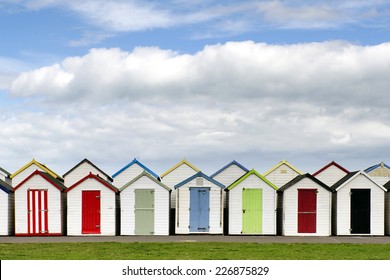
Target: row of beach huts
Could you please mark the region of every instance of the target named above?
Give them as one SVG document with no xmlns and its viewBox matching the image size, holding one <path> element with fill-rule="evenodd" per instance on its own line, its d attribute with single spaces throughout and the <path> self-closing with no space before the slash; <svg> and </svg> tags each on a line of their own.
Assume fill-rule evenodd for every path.
<svg viewBox="0 0 390 280">
<path fill-rule="evenodd" d="M 111 177 L 89 160 L 85 158 L 61 177 L 45 165 L 33 160 L 12 174 L 0 167 L 0 235 L 33 236 L 152 235 L 190 234 L 273 235 L 300 236 L 361 235 L 390 236 L 390 167 L 383 162 L 359 171 L 351 172 L 335 162 L 331 162 L 313 174 L 303 173 L 287 161 L 283 160 L 264 174 L 248 169 L 236 161 L 231 162 L 209 176 L 184 159 L 159 176 L 135 158 Z"/>
</svg>

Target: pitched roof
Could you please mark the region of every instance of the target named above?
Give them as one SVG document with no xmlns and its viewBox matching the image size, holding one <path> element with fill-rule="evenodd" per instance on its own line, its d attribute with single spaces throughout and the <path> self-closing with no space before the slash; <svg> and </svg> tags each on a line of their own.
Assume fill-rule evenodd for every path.
<svg viewBox="0 0 390 280">
<path fill-rule="evenodd" d="M 300 175 L 299 175 L 290 181 L 280 188 L 279 188 L 278 192 L 283 192 L 287 189 L 291 187 L 300 181 L 305 178 L 307 178 L 313 181 L 325 189 L 331 192 L 333 191 L 332 189 L 321 181 L 316 178 L 312 175 L 308 173 Z"/>
<path fill-rule="evenodd" d="M 88 159 L 84 159 L 76 165 L 63 175 L 64 178 L 77 168 L 84 163 L 87 163 L 92 166 L 107 177 L 108 180 L 112 182 L 114 180 L 111 177 L 99 168 L 90 161 Z"/>
<path fill-rule="evenodd" d="M 4 169 L 0 167 L 0 172 L 4 173 L 6 176 L 10 176 L 11 174 L 7 171 Z"/>
<path fill-rule="evenodd" d="M 383 186 L 374 181 L 367 173 L 361 170 L 357 171 L 356 171 L 348 173 L 347 175 L 342 178 L 332 186 L 331 187 L 332 190 L 337 191 L 349 182 L 353 180 L 356 177 L 360 175 L 362 175 L 364 176 L 380 188 L 385 191 L 387 191 L 387 189 Z"/>
<path fill-rule="evenodd" d="M 26 178 L 14 188 L 14 192 L 15 191 L 23 185 L 34 176 L 40 176 L 51 184 L 56 188 L 61 191 L 67 190 L 66 189 L 62 182 L 55 178 L 50 174 L 45 172 L 39 171 L 38 169 L 35 171 Z"/>
<path fill-rule="evenodd" d="M 55 173 L 55 172 L 51 170 L 45 165 L 40 163 L 34 159 L 32 161 L 28 163 L 10 176 L 11 180 L 13 178 L 25 170 L 32 165 L 36 165 L 47 173 L 49 174 L 56 179 L 63 181 L 63 178 L 59 175 Z"/>
<path fill-rule="evenodd" d="M 160 177 L 162 178 L 166 176 L 166 175 L 170 173 L 182 165 L 185 164 L 197 172 L 200 172 L 200 170 L 190 163 L 185 159 L 184 159 L 166 171 L 163 174 L 162 173 Z"/>
<path fill-rule="evenodd" d="M 156 179 L 155 177 L 148 172 L 147 171 L 143 171 L 143 172 L 129 182 L 119 189 L 119 191 L 122 191 L 137 181 L 141 178 L 145 176 L 162 187 L 170 192 L 172 191 L 169 187 L 164 184 Z"/>
<path fill-rule="evenodd" d="M 243 171 L 248 172 L 249 170 L 245 167 L 236 161 L 234 159 L 233 161 L 229 163 L 214 173 L 209 177 L 213 178 L 214 177 L 228 168 L 233 165 L 235 165 L 242 169 Z"/>
<path fill-rule="evenodd" d="M 222 188 L 223 190 L 225 187 L 225 186 L 219 182 L 212 178 L 206 175 L 200 171 L 199 172 L 195 174 L 181 182 L 174 186 L 175 190 L 176 189 L 195 179 L 199 177 L 201 177 L 218 186 Z"/>
<path fill-rule="evenodd" d="M 377 164 L 367 168 L 368 169 L 363 170 L 367 173 L 371 172 L 372 171 L 377 168 L 382 166 L 387 168 L 390 169 L 390 166 L 384 163 L 385 162 L 380 162 L 382 163 Z"/>
<path fill-rule="evenodd" d="M 99 182 L 114 192 L 117 193 L 119 190 L 114 186 L 102 178 L 98 175 L 93 174 L 90 172 L 89 174 L 77 182 L 67 189 L 66 190 L 65 192 L 68 192 L 76 187 L 88 179 L 93 179 Z"/>
<path fill-rule="evenodd" d="M 332 166 L 334 166 L 338 168 L 346 173 L 349 173 L 349 171 L 340 165 L 338 164 L 334 161 L 331 162 L 314 173 L 311 175 L 316 176 L 321 173 L 325 170 Z"/>
<path fill-rule="evenodd" d="M 7 183 L 4 181 L 0 179 L 0 189 L 7 193 L 8 194 L 12 192 L 13 192 L 13 190 L 12 186 Z"/>
<path fill-rule="evenodd" d="M 253 169 L 247 172 L 247 173 L 243 175 L 229 186 L 228 185 L 227 190 L 231 190 L 251 175 L 255 175 L 256 176 L 266 183 L 271 187 L 276 190 L 278 189 L 277 187 L 263 176 Z"/>
<path fill-rule="evenodd" d="M 285 160 L 283 160 L 281 161 L 276 165 L 270 169 L 265 173 L 264 174 L 263 176 L 266 176 L 278 168 L 283 165 L 287 165 L 290 168 L 296 172 L 301 175 L 302 174 L 304 174 L 296 168 Z"/>
<path fill-rule="evenodd" d="M 134 157 L 133 161 L 132 161 L 128 164 L 113 175 L 112 174 L 112 178 L 114 178 L 124 171 L 130 167 L 134 164 L 136 164 L 156 178 L 159 178 L 159 176 L 155 173 L 140 162 L 135 158 Z"/>
</svg>

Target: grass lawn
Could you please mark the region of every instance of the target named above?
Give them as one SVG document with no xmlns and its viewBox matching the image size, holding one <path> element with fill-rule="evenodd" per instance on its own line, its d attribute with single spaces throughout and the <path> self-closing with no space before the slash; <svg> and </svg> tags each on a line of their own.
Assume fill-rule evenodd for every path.
<svg viewBox="0 0 390 280">
<path fill-rule="evenodd" d="M 390 260 L 390 244 L 304 244 L 300 243 L 280 244 L 236 243 L 219 243 L 215 242 L 205 243 L 130 243 L 107 242 L 103 243 L 33 243 L 11 244 L 0 244 L 0 260 L 46 260 L 242 260 L 246 259 L 253 260 Z"/>
</svg>

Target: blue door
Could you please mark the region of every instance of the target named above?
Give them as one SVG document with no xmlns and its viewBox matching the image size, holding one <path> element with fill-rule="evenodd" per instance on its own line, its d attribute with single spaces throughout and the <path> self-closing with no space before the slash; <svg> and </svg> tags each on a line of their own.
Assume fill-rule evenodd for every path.
<svg viewBox="0 0 390 280">
<path fill-rule="evenodd" d="M 190 188 L 190 232 L 209 232 L 209 209 L 210 211 L 209 203 L 210 199 L 209 192 L 209 188 L 197 188 L 193 187 L 195 188 Z"/>
</svg>

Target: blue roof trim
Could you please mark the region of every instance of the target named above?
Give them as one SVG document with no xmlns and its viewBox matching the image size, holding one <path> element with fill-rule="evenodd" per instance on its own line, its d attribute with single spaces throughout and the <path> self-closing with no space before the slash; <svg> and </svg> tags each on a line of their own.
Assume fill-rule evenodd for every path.
<svg viewBox="0 0 390 280">
<path fill-rule="evenodd" d="M 249 172 L 249 170 L 245 167 L 236 161 L 234 159 L 233 161 L 229 163 L 220 169 L 210 176 L 212 178 L 214 177 L 223 171 L 228 168 L 232 165 L 236 165 L 246 172 Z"/>
<path fill-rule="evenodd" d="M 222 188 L 223 189 L 227 188 L 226 187 L 226 186 L 217 181 L 206 175 L 200 171 L 199 172 L 195 174 L 181 182 L 174 186 L 175 190 L 176 189 L 182 186 L 198 177 L 200 177 L 204 178 L 209 181 Z"/>
<path fill-rule="evenodd" d="M 380 163 L 378 164 L 377 164 L 368 168 L 365 170 L 363 171 L 367 173 L 370 172 L 375 169 L 381 166 L 381 163 Z M 390 166 L 384 163 L 383 164 L 386 168 L 390 169 Z"/>
<path fill-rule="evenodd" d="M 0 181 L 0 189 L 4 191 L 5 193 L 10 194 L 12 191 L 13 193 L 13 188 L 8 184 L 5 182 L 1 180 Z"/>
<path fill-rule="evenodd" d="M 153 176 L 158 179 L 159 177 L 158 175 L 144 165 L 135 158 L 134 159 L 133 161 L 132 161 L 120 170 L 113 175 L 112 174 L 112 178 L 114 178 L 131 166 L 134 164 L 136 164 L 138 165 Z"/>
</svg>

